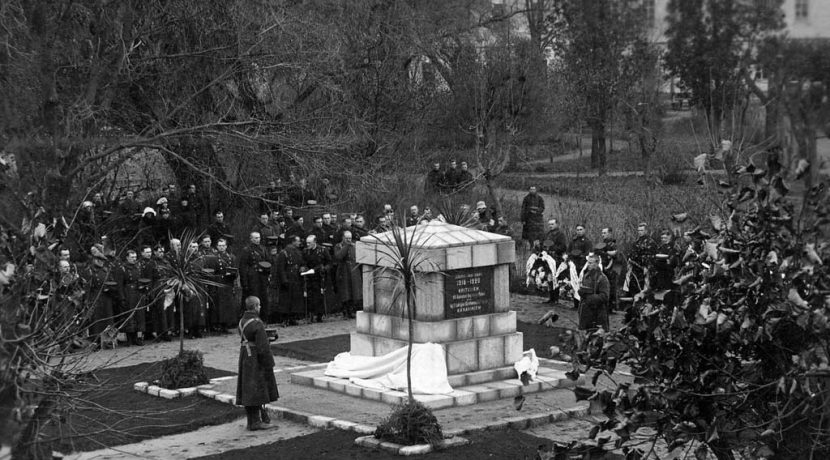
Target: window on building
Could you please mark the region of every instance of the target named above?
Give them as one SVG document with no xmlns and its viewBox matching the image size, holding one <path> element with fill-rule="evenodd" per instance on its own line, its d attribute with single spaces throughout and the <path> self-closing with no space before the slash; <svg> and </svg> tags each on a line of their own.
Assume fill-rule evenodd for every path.
<svg viewBox="0 0 830 460">
<path fill-rule="evenodd" d="M 809 0 L 795 0 L 795 20 L 804 20 L 808 19 L 809 15 Z"/>
<path fill-rule="evenodd" d="M 643 0 L 643 7 L 644 19 L 648 27 L 653 27 L 655 22 L 655 0 Z"/>
</svg>

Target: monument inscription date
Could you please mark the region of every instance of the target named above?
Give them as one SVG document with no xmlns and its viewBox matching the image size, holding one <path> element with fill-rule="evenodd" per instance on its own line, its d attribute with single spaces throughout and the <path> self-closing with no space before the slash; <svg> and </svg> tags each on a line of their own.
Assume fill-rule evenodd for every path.
<svg viewBox="0 0 830 460">
<path fill-rule="evenodd" d="M 445 318 L 450 319 L 494 313 L 494 270 L 491 266 L 447 271 L 445 272 L 444 287 L 444 296 Z"/>
</svg>

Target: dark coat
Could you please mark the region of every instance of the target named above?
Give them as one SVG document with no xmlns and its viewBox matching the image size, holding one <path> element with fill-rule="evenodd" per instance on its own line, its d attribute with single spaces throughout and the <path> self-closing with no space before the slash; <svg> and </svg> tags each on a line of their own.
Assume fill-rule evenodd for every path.
<svg viewBox="0 0 830 460">
<path fill-rule="evenodd" d="M 224 284 L 220 287 L 211 287 L 213 300 L 212 310 L 210 313 L 210 319 L 213 324 L 220 324 L 229 325 L 234 323 L 238 318 L 235 290 L 235 286 L 238 276 L 238 263 L 235 256 L 227 252 L 216 254 L 216 263 L 215 270 L 216 280 Z"/>
<path fill-rule="evenodd" d="M 572 241 L 569 248 L 569 252 L 572 252 L 576 250 L 581 253 L 579 256 L 573 256 L 572 258 L 578 273 L 583 268 L 586 262 L 586 258 L 589 253 L 593 252 L 594 245 L 586 236 L 575 236 Z"/>
<path fill-rule="evenodd" d="M 296 314 L 305 312 L 305 300 L 303 294 L 303 281 L 300 275 L 301 269 L 306 265 L 301 251 L 293 246 L 288 246 L 277 256 L 274 273 L 279 281 L 279 298 L 278 311 L 281 313 L 292 313 Z"/>
<path fill-rule="evenodd" d="M 521 220 L 523 225 L 522 238 L 524 240 L 533 241 L 541 239 L 544 233 L 544 222 L 543 215 L 545 208 L 544 199 L 538 194 L 534 195 L 528 194 L 523 199 L 521 211 Z"/>
<path fill-rule="evenodd" d="M 562 260 L 562 256 L 567 250 L 567 242 L 564 234 L 560 229 L 556 228 L 548 231 L 544 237 L 544 241 L 550 241 L 551 243 L 547 246 L 543 247 L 549 254 L 558 260 Z"/>
<path fill-rule="evenodd" d="M 433 170 L 435 169 L 429 171 L 426 178 L 425 183 L 424 191 L 426 194 L 435 193 L 440 191 L 441 184 L 443 180 L 443 172 L 440 170 Z"/>
<path fill-rule="evenodd" d="M 606 276 L 598 269 L 593 270 L 586 270 L 581 281 L 579 292 L 582 299 L 579 305 L 579 309 L 578 313 L 580 330 L 590 330 L 600 326 L 608 330 L 608 303 L 610 292 L 610 284 Z"/>
<path fill-rule="evenodd" d="M 243 406 L 260 406 L 275 401 L 280 397 L 273 370 L 275 364 L 265 328 L 265 324 L 259 319 L 257 313 L 252 311 L 246 311 L 240 320 L 238 329 L 241 337 L 241 341 L 236 398 L 236 404 Z"/>
<path fill-rule="evenodd" d="M 230 229 L 228 225 L 224 222 L 217 222 L 215 221 L 209 225 L 207 229 L 207 232 L 211 239 L 212 245 L 215 246 L 219 239 L 225 235 L 230 234 Z"/>
<path fill-rule="evenodd" d="M 264 249 L 261 245 L 250 244 L 243 250 L 239 260 L 239 272 L 243 298 L 249 296 L 258 296 L 263 306 L 268 304 L 267 292 L 268 280 L 271 271 L 264 269 L 259 262 L 270 262 Z"/>
<path fill-rule="evenodd" d="M 121 269 L 118 276 L 119 287 L 121 291 L 120 295 L 123 300 L 122 308 L 120 314 L 119 321 L 125 321 L 123 330 L 129 333 L 143 331 L 145 330 L 145 310 L 146 306 L 142 302 L 143 292 L 139 290 L 139 278 L 141 278 L 141 267 L 138 263 L 130 265 L 125 263 Z"/>
<path fill-rule="evenodd" d="M 339 243 L 335 246 L 334 253 L 334 260 L 336 264 L 336 288 L 338 296 L 341 302 L 353 302 L 359 304 L 362 302 L 362 271 L 360 265 L 355 262 L 355 248 L 354 244 Z"/>
<path fill-rule="evenodd" d="M 310 269 L 314 269 L 315 274 L 305 276 L 306 280 L 306 290 L 308 302 L 309 313 L 321 314 L 326 310 L 334 307 L 330 303 L 333 291 L 330 281 L 329 271 L 331 267 L 331 257 L 326 249 L 318 245 L 314 249 L 306 248 L 303 254 L 306 266 Z"/>
<path fill-rule="evenodd" d="M 114 271 L 106 265 L 103 267 L 98 267 L 91 263 L 88 269 L 84 274 L 83 277 L 87 283 L 87 304 L 92 304 L 92 309 L 88 313 L 88 322 L 91 335 L 97 335 L 104 331 L 108 326 L 113 324 L 113 314 L 120 301 L 120 290 L 115 286 L 108 285 L 104 283 L 114 283 L 116 278 Z"/>
</svg>

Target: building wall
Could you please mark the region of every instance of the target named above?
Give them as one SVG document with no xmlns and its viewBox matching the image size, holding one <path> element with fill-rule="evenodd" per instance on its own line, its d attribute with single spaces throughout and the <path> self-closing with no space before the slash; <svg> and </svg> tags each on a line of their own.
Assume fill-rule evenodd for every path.
<svg viewBox="0 0 830 460">
<path fill-rule="evenodd" d="M 830 38 L 830 0 L 785 0 L 782 7 L 785 16 L 786 30 L 789 36 L 793 38 Z M 796 13 L 797 3 L 805 3 L 807 6 L 807 16 L 804 18 L 797 18 Z"/>
<path fill-rule="evenodd" d="M 783 0 L 782 9 L 784 15 L 785 31 L 791 38 L 830 38 L 830 0 Z M 664 35 L 667 25 L 666 17 L 669 0 L 642 0 L 654 2 L 655 15 L 654 34 L 656 43 L 665 43 Z M 796 3 L 807 2 L 807 18 L 796 18 Z"/>
</svg>

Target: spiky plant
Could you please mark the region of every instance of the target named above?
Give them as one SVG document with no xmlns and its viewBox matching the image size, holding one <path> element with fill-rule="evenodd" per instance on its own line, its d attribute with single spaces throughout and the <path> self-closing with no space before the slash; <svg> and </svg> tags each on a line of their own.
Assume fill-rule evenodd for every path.
<svg viewBox="0 0 830 460">
<path fill-rule="evenodd" d="M 431 415 L 429 410 L 413 399 L 411 373 L 411 362 L 414 332 L 414 321 L 416 309 L 417 286 L 419 282 L 426 282 L 422 277 L 425 272 L 435 272 L 437 267 L 427 257 L 426 253 L 418 248 L 430 239 L 431 235 L 424 234 L 422 225 L 417 225 L 409 230 L 399 221 L 399 225 L 393 225 L 389 231 L 379 235 L 372 235 L 379 241 L 378 250 L 381 259 L 387 267 L 379 268 L 379 276 L 390 278 L 395 281 L 392 298 L 393 305 L 403 298 L 408 325 L 408 342 L 406 368 L 408 401 L 403 406 L 395 409 L 386 424 L 397 426 L 395 430 L 405 441 L 418 442 L 422 437 L 420 433 L 425 432 L 424 421 L 434 420 L 435 427 L 430 428 L 425 431 L 441 433 L 435 417 L 422 417 L 424 411 Z M 383 436 L 383 432 L 377 432 L 376 436 Z"/>
<path fill-rule="evenodd" d="M 184 351 L 184 299 L 195 295 L 202 299 L 207 299 L 206 286 L 215 286 L 220 287 L 224 285 L 210 278 L 209 273 L 205 272 L 205 259 L 199 254 L 198 249 L 192 249 L 192 243 L 197 242 L 199 235 L 191 231 L 185 231 L 179 239 L 181 246 L 175 249 L 171 243 L 171 248 L 166 257 L 158 262 L 158 266 L 160 282 L 155 289 L 156 298 L 164 297 L 165 307 L 169 306 L 171 302 L 177 302 L 179 317 L 180 356 Z"/>
<path fill-rule="evenodd" d="M 439 215 L 439 219 L 443 218 L 443 221 L 449 224 L 471 228 L 475 227 L 479 222 L 476 213 L 467 205 L 461 205 L 448 198 L 446 198 L 438 204 L 437 209 Z"/>
</svg>

